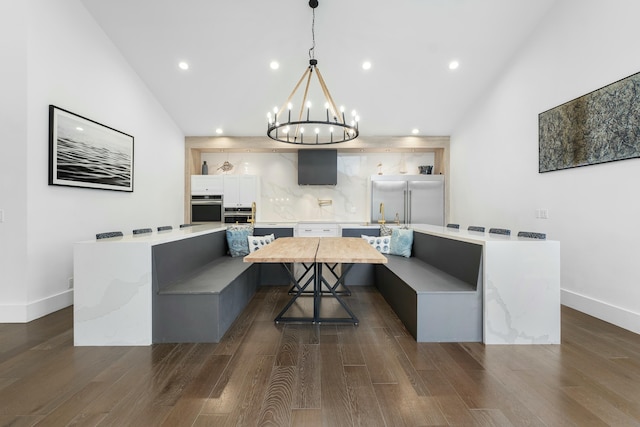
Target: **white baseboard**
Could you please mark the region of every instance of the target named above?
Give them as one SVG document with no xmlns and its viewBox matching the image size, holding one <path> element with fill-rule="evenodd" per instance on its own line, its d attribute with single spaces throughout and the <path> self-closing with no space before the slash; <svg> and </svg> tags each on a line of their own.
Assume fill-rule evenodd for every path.
<svg viewBox="0 0 640 427">
<path fill-rule="evenodd" d="M 570 291 L 562 289 L 561 292 L 561 303 L 569 307 L 633 332 L 640 335 L 640 313 L 636 313 L 626 309 L 614 306 L 608 303 L 601 301 Z"/>
<path fill-rule="evenodd" d="M 25 304 L 0 305 L 0 323 L 26 323 L 44 316 L 69 306 L 73 304 L 73 289 L 70 289 L 55 295 Z"/>
<path fill-rule="evenodd" d="M 562 289 L 561 294 L 561 303 L 569 307 L 633 332 L 640 334 L 640 314 L 570 291 Z M 54 312 L 73 304 L 73 290 L 70 289 L 58 294 L 22 305 L 0 305 L 0 323 L 26 323 Z"/>
</svg>

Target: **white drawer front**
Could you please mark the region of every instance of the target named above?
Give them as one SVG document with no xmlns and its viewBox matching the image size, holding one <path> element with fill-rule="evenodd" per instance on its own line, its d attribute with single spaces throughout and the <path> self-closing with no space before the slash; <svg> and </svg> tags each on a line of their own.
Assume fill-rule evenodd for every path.
<svg viewBox="0 0 640 427">
<path fill-rule="evenodd" d="M 321 224 L 323 225 L 315 224 L 300 224 L 296 227 L 297 237 L 339 237 L 339 229 L 337 224 Z"/>
</svg>

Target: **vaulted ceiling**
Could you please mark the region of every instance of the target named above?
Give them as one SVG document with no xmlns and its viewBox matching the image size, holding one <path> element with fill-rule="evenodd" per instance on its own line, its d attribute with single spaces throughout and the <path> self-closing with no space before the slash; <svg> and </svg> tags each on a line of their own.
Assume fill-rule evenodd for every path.
<svg viewBox="0 0 640 427">
<path fill-rule="evenodd" d="M 409 135 L 415 128 L 423 135 L 450 135 L 460 120 L 497 79 L 557 0 L 321 0 L 315 12 L 315 58 L 336 104 L 359 111 L 361 136 Z M 220 128 L 226 136 L 260 136 L 266 133 L 266 112 L 284 103 L 309 64 L 309 49 L 312 45 L 312 11 L 307 0 L 245 0 L 231 1 L 197 0 L 82 0 L 88 10 L 186 136 L 212 136 Z M 182 60 L 189 64 L 189 70 L 181 70 L 178 65 Z M 456 71 L 448 68 L 452 60 L 460 62 Z M 371 68 L 364 71 L 362 63 L 370 60 Z M 280 63 L 277 70 L 269 68 L 272 61 Z"/>
</svg>

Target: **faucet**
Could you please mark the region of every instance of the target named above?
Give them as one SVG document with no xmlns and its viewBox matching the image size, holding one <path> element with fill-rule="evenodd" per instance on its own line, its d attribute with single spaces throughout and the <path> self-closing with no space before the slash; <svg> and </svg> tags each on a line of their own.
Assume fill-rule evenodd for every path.
<svg viewBox="0 0 640 427">
<path fill-rule="evenodd" d="M 385 224 L 386 222 L 384 218 L 385 218 L 384 211 L 384 203 L 380 203 L 380 209 L 381 219 L 379 220 L 378 221 L 379 224 Z"/>
<path fill-rule="evenodd" d="M 255 222 L 256 208 L 256 203 L 254 202 L 252 202 L 251 209 L 251 218 L 247 221 L 252 224 L 256 223 Z"/>
</svg>

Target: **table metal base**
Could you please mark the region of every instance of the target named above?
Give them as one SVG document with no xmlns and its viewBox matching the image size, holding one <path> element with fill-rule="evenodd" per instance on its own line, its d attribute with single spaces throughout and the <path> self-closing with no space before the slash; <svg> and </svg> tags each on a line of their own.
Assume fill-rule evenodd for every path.
<svg viewBox="0 0 640 427">
<path fill-rule="evenodd" d="M 330 265 L 325 263 L 325 267 L 329 269 L 337 283 L 342 285 L 341 289 L 337 289 L 337 285 L 333 287 L 336 294 L 344 296 L 350 296 L 351 292 L 347 285 L 343 283 L 345 281 L 340 279 L 340 277 L 336 271 L 340 263 L 335 263 Z M 313 263 L 308 265 L 305 263 L 300 263 L 303 267 L 305 269 L 303 273 L 299 276 L 298 281 L 304 278 L 313 267 Z M 289 295 L 296 295 L 296 286 L 292 285 L 288 292 Z M 313 290 L 306 290 L 302 292 L 302 295 L 311 296 L 315 295 Z M 320 290 L 323 295 L 330 295 L 333 294 L 329 291 Z M 313 280 L 314 276 L 312 274 L 308 281 Z"/>
<path fill-rule="evenodd" d="M 312 277 L 303 284 L 300 283 L 291 270 L 285 263 L 282 264 L 290 278 L 293 285 L 290 291 L 293 295 L 291 299 L 279 314 L 275 317 L 275 323 L 285 322 L 312 323 L 316 324 L 327 323 L 352 323 L 358 326 L 359 320 L 341 297 L 341 295 L 351 295 L 347 287 L 347 293 L 336 290 L 340 285 L 344 286 L 344 279 L 354 264 L 343 264 L 344 268 L 339 278 L 335 272 L 337 264 L 331 265 L 320 263 L 314 263 L 309 266 L 303 264 L 305 268 L 305 272 L 299 279 L 303 279 L 306 274 L 313 269 Z M 284 315 L 291 307 L 300 296 L 307 295 L 310 293 L 313 295 L 313 317 L 285 317 Z M 320 317 L 320 307 L 322 298 L 331 295 L 336 299 L 349 316 L 340 318 L 332 317 Z M 327 267 L 337 279 L 334 284 L 330 284 L 322 275 L 323 265 Z M 313 282 L 313 291 L 307 290 L 308 286 Z"/>
</svg>

